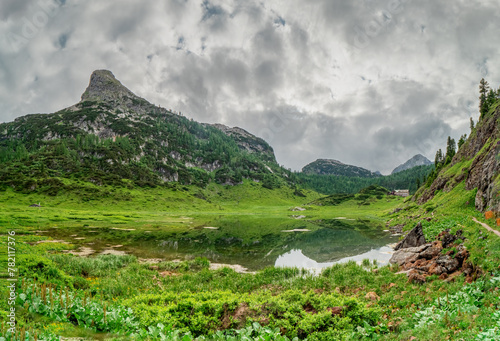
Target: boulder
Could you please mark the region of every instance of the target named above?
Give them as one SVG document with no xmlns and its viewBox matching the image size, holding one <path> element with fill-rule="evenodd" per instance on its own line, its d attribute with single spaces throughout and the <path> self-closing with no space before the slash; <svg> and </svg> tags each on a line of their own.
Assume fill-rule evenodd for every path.
<svg viewBox="0 0 500 341">
<path fill-rule="evenodd" d="M 395 250 L 397 250 L 414 247 L 418 247 L 423 245 L 426 244 L 425 236 L 424 236 L 421 222 L 419 222 L 405 237 L 403 240 L 396 245 Z"/>
<path fill-rule="evenodd" d="M 409 282 L 418 284 L 422 284 L 426 282 L 426 278 L 422 275 L 416 271 L 411 271 L 408 275 L 408 280 Z"/>
<path fill-rule="evenodd" d="M 406 263 L 412 263 L 416 261 L 419 257 L 420 253 L 424 251 L 432 245 L 430 244 L 426 244 L 418 247 L 411 247 L 402 249 L 395 252 L 392 256 L 389 262 L 392 264 L 396 263 L 401 266 L 402 265 Z"/>
<path fill-rule="evenodd" d="M 370 300 L 372 301 L 376 301 L 380 299 L 380 297 L 374 292 L 368 292 L 365 297 L 365 298 Z"/>
<path fill-rule="evenodd" d="M 433 263 L 430 267 L 428 271 L 429 274 L 432 275 L 441 275 L 446 272 L 446 269 L 440 265 L 436 263 Z"/>
<path fill-rule="evenodd" d="M 440 265 L 446 269 L 448 273 L 451 273 L 458 269 L 460 265 L 457 259 L 453 258 L 448 255 L 444 255 L 437 258 L 436 263 Z"/>
<path fill-rule="evenodd" d="M 436 246 L 432 246 L 425 249 L 425 250 L 420 253 L 420 258 L 423 258 L 429 260 L 439 255 L 442 249 Z"/>
<path fill-rule="evenodd" d="M 455 235 L 451 234 L 449 229 L 446 229 L 446 230 L 442 232 L 438 235 L 438 241 L 439 239 L 442 243 L 442 247 L 445 248 L 451 247 L 456 241 L 462 242 L 466 238 L 463 236 L 463 232 L 462 230 L 458 230 Z"/>
<path fill-rule="evenodd" d="M 403 224 L 399 224 L 394 226 L 389 227 L 389 230 L 394 234 L 402 234 L 403 232 L 403 228 L 406 226 Z"/>
<path fill-rule="evenodd" d="M 468 278 L 472 278 L 473 269 L 471 269 L 468 260 L 469 253 L 463 244 L 456 245 L 465 239 L 460 229 L 454 236 L 448 229 L 439 234 L 436 241 L 416 247 L 412 247 L 402 248 L 396 251 L 390 259 L 390 263 L 395 263 L 399 265 L 401 271 L 397 273 L 406 273 L 411 283 L 424 283 L 427 276 L 436 275 L 441 279 L 451 280 L 459 274 L 463 272 Z M 445 254 L 443 254 L 443 245 L 452 246 L 456 246 Z M 421 232 L 417 231 L 413 234 L 417 235 Z"/>
</svg>

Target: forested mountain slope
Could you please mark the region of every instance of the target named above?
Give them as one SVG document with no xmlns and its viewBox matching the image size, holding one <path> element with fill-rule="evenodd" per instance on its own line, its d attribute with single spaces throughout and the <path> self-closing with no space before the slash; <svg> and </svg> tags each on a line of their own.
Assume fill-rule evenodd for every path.
<svg viewBox="0 0 500 341">
<path fill-rule="evenodd" d="M 231 128 L 221 125 L 201 124 L 172 111 L 154 105 L 135 95 L 118 81 L 110 71 L 98 70 L 91 75 L 90 83 L 77 104 L 52 114 L 37 114 L 20 117 L 13 122 L 0 124 L 0 185 L 28 192 L 41 190 L 63 184 L 62 178 L 68 178 L 100 184 L 122 185 L 129 182 L 141 186 L 154 186 L 167 182 L 176 181 L 186 184 L 197 184 L 203 186 L 212 181 L 223 184 L 236 184 L 247 178 L 262 182 L 269 187 L 277 186 L 290 180 L 291 173 L 278 165 L 272 148 L 263 140 L 239 128 Z"/>
</svg>

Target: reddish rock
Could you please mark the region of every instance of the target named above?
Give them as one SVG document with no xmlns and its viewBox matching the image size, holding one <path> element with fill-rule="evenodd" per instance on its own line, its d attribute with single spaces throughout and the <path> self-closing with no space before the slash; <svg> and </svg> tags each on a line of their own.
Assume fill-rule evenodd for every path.
<svg viewBox="0 0 500 341">
<path fill-rule="evenodd" d="M 447 255 L 443 255 L 445 256 L 441 256 L 436 259 L 436 263 L 440 265 L 445 268 L 448 273 L 451 273 L 458 269 L 459 265 L 459 264 L 458 260 Z"/>
<path fill-rule="evenodd" d="M 446 255 L 442 254 L 443 247 L 450 246 L 456 246 L 457 242 L 462 242 L 465 238 L 460 230 L 451 235 L 449 230 L 445 230 L 438 235 L 438 240 L 430 244 L 425 244 L 419 247 L 405 248 L 396 251 L 389 262 L 399 264 L 403 272 L 407 274 L 410 282 L 419 283 L 424 283 L 427 276 L 436 275 L 445 280 L 452 280 L 456 273 L 462 273 L 462 268 L 465 275 L 470 276 L 477 271 L 467 262 L 469 254 L 466 248 L 461 244 L 452 250 L 448 251 Z"/>
<path fill-rule="evenodd" d="M 427 272 L 431 266 L 432 264 L 430 260 L 422 259 L 418 259 L 414 264 L 414 268 L 421 271 Z"/>
<path fill-rule="evenodd" d="M 420 253 L 420 257 L 425 259 L 429 260 L 439 255 L 442 249 L 435 246 L 432 246 Z"/>
<path fill-rule="evenodd" d="M 179 276 L 181 275 L 178 273 L 176 273 L 168 271 L 164 271 L 160 273 L 160 276 L 164 277 Z"/>
<path fill-rule="evenodd" d="M 436 263 L 433 263 L 430 267 L 428 271 L 429 274 L 432 275 L 440 275 L 446 272 L 446 269 L 440 265 Z"/>
<path fill-rule="evenodd" d="M 488 219 L 492 219 L 496 216 L 495 215 L 493 211 L 489 211 L 485 212 L 485 218 Z"/>
<path fill-rule="evenodd" d="M 470 276 L 473 272 L 474 269 L 473 268 L 472 264 L 471 264 L 467 261 L 465 261 L 462 268 L 463 272 L 466 276 Z"/>
<path fill-rule="evenodd" d="M 343 308 L 341 307 L 335 307 L 331 308 L 327 308 L 327 310 L 331 312 L 333 316 L 337 315 L 341 315 L 342 313 Z"/>
<path fill-rule="evenodd" d="M 372 301 L 376 301 L 381 298 L 374 292 L 368 292 L 365 297 L 365 298 L 370 300 Z"/>
<path fill-rule="evenodd" d="M 461 245 L 457 248 L 457 252 L 454 257 L 458 261 L 461 266 L 463 266 L 463 262 L 467 259 L 468 255 L 468 252 L 465 246 Z"/>
<path fill-rule="evenodd" d="M 422 275 L 420 274 L 416 271 L 412 271 L 409 273 L 408 280 L 409 282 L 418 284 L 422 284 L 426 282 L 426 278 Z"/>
</svg>

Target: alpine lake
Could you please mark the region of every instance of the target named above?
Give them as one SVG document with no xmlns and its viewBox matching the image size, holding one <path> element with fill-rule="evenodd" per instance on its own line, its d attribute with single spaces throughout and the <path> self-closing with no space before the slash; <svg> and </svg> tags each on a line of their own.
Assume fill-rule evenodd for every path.
<svg viewBox="0 0 500 341">
<path fill-rule="evenodd" d="M 336 263 L 352 260 L 360 262 L 366 258 L 381 265 L 387 264 L 393 250 L 389 245 L 397 241 L 397 236 L 391 235 L 380 221 L 357 218 L 338 217 L 326 219 L 310 219 L 299 213 L 287 217 L 264 217 L 252 215 L 231 215 L 201 216 L 194 218 L 180 216 L 173 218 L 176 228 L 163 228 L 157 225 L 140 229 L 121 227 L 95 227 L 90 224 L 68 227 L 50 227 L 36 232 L 38 235 L 48 237 L 50 241 L 59 241 L 72 244 L 74 249 L 71 253 L 81 256 L 88 256 L 102 254 L 132 254 L 145 261 L 157 260 L 185 260 L 200 257 L 207 258 L 211 263 L 231 265 L 242 271 L 256 271 L 269 266 L 295 267 L 319 271 Z"/>
</svg>

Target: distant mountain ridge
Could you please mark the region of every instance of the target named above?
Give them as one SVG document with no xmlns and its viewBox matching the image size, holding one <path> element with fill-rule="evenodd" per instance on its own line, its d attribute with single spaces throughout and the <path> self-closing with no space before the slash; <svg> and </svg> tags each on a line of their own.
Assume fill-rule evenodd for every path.
<svg viewBox="0 0 500 341">
<path fill-rule="evenodd" d="M 391 174 L 395 174 L 400 172 L 406 170 L 419 166 L 425 166 L 432 165 L 433 163 L 421 154 L 418 154 L 413 157 L 403 164 L 402 164 L 394 169 Z"/>
<path fill-rule="evenodd" d="M 318 159 L 302 168 L 302 172 L 306 174 L 327 175 L 331 175 L 353 177 L 371 178 L 380 176 L 380 172 L 373 172 L 369 170 L 356 166 L 350 165 L 345 164 L 337 160 L 329 159 Z"/>
</svg>

